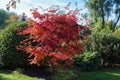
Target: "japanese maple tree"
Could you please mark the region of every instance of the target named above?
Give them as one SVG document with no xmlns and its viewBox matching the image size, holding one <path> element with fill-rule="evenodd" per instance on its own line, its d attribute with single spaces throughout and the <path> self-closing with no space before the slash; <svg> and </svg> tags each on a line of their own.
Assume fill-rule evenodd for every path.
<svg viewBox="0 0 120 80">
<path fill-rule="evenodd" d="M 80 41 L 83 40 L 85 35 L 79 34 L 81 30 L 85 28 L 85 26 L 80 25 L 76 22 L 78 22 L 78 19 L 76 15 L 77 15 L 79 11 L 76 7 L 76 10 L 71 10 L 66 13 L 61 14 L 57 14 L 57 13 L 59 10 L 59 6 L 53 6 L 49 8 L 43 13 L 41 13 L 37 10 L 39 9 L 33 9 L 31 10 L 34 19 L 30 19 L 29 22 L 28 26 L 23 29 L 19 29 L 19 35 L 23 35 L 25 36 L 25 40 L 21 41 L 19 46 L 17 46 L 18 49 L 23 50 L 30 54 L 29 59 L 30 63 L 33 64 L 42 65 L 46 64 L 52 66 L 64 66 L 62 65 L 67 66 L 65 65 L 70 66 L 72 63 L 72 57 L 76 55 L 80 54 L 84 47 L 84 42 Z M 67 9 L 68 9 L 69 5 L 64 8 Z"/>
</svg>

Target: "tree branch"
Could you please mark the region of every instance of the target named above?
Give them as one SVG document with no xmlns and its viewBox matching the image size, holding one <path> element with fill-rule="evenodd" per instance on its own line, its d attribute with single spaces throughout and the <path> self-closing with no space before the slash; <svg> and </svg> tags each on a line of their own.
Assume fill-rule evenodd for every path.
<svg viewBox="0 0 120 80">
<path fill-rule="evenodd" d="M 113 24 L 113 28 L 115 28 L 120 19 L 120 12 L 119 15 L 114 25 Z"/>
</svg>

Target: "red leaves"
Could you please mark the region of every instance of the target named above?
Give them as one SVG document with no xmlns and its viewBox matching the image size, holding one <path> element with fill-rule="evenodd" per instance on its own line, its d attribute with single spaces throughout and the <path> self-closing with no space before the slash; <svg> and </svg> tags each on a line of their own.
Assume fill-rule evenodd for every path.
<svg viewBox="0 0 120 80">
<path fill-rule="evenodd" d="M 21 35 L 25 35 L 26 36 L 26 40 L 22 41 L 20 47 L 19 45 L 19 49 L 24 50 L 28 53 L 30 54 L 30 63 L 33 64 L 37 64 L 41 65 L 45 63 L 46 63 L 49 65 L 55 66 L 59 66 L 64 64 L 65 65 L 69 65 L 72 64 L 72 57 L 80 53 L 84 47 L 84 43 L 80 43 L 79 40 L 80 40 L 85 36 L 79 35 L 79 33 L 84 27 L 80 25 L 77 24 L 77 20 L 76 14 L 72 14 L 74 13 L 74 11 L 69 14 L 69 11 L 67 14 L 63 14 L 59 15 L 55 13 L 57 9 L 52 7 L 53 11 L 48 10 L 48 13 L 45 13 L 41 14 L 36 10 L 32 10 L 33 17 L 36 19 L 36 18 L 39 20 L 31 20 L 27 28 L 21 31 Z M 71 4 L 69 3 L 67 6 L 68 6 Z M 30 35 L 27 35 L 28 34 Z M 69 61 L 69 64 L 68 63 Z"/>
<path fill-rule="evenodd" d="M 59 10 L 59 6 L 54 5 L 50 7 L 46 10 L 51 13 L 55 13 Z"/>
<path fill-rule="evenodd" d="M 32 14 L 35 19 L 39 17 L 41 17 L 39 12 L 36 10 L 31 10 L 32 12 Z"/>
</svg>

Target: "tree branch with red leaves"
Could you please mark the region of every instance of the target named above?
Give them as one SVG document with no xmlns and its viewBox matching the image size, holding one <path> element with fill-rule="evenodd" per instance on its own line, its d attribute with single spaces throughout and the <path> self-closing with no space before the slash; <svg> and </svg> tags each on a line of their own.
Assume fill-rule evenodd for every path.
<svg viewBox="0 0 120 80">
<path fill-rule="evenodd" d="M 21 41 L 19 46 L 17 46 L 17 49 L 23 50 L 27 53 L 30 54 L 29 59 L 30 63 L 33 64 L 42 65 L 47 64 L 51 66 L 71 66 L 72 64 L 72 57 L 76 56 L 74 55 L 79 55 L 82 51 L 84 49 L 84 45 L 85 43 L 80 41 L 80 40 L 84 40 L 84 36 L 86 35 L 78 34 L 85 28 L 87 27 L 80 25 L 77 23 L 79 19 L 78 19 L 77 15 L 79 10 L 70 10 L 66 13 L 62 14 L 57 14 L 57 12 L 61 9 L 54 7 L 56 6 L 53 6 L 48 9 L 47 8 L 47 12 L 41 13 L 37 10 L 39 9 L 33 9 L 31 10 L 34 19 L 29 20 L 29 22 L 28 26 L 24 29 L 19 29 L 18 33 L 19 35 L 23 35 L 27 38 L 25 40 Z"/>
</svg>

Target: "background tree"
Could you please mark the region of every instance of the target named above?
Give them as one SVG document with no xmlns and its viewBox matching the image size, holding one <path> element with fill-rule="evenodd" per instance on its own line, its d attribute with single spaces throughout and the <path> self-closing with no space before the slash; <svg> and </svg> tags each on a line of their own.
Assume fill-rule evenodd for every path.
<svg viewBox="0 0 120 80">
<path fill-rule="evenodd" d="M 115 28 L 120 19 L 120 0 L 86 0 L 86 6 L 88 9 L 89 10 L 92 21 L 92 22 L 96 22 L 95 23 L 99 21 L 101 21 L 101 23 L 100 27 L 103 28 L 105 27 L 105 24 L 107 20 L 109 20 L 113 22 L 113 25 L 109 26 Z M 110 16 L 113 16 L 114 14 L 114 20 L 113 17 Z"/>
<path fill-rule="evenodd" d="M 14 15 L 10 15 L 12 16 L 8 16 L 10 17 L 5 21 L 7 24 L 12 23 L 16 21 L 18 21 L 19 17 Z"/>
<path fill-rule="evenodd" d="M 2 28 L 2 26 L 6 23 L 4 21 L 8 18 L 8 14 L 5 10 L 1 9 L 0 12 L 0 28 Z"/>
<path fill-rule="evenodd" d="M 17 16 L 16 13 L 12 12 L 8 12 L 2 9 L 0 9 L 0 29 L 2 29 L 7 25 L 6 20 L 9 20 L 9 17 L 12 16 Z"/>
</svg>

